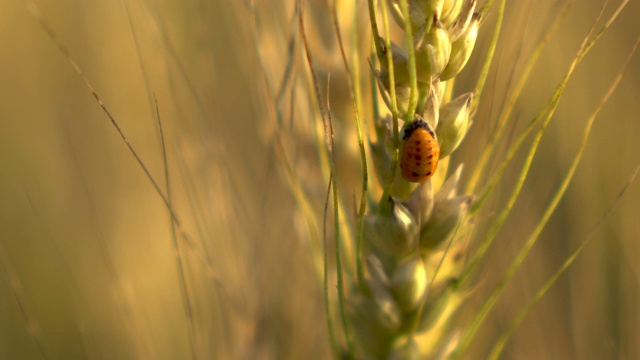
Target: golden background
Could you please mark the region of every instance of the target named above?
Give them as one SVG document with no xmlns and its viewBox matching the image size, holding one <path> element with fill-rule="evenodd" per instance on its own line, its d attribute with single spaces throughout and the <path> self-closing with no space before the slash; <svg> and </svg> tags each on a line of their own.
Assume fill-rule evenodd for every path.
<svg viewBox="0 0 640 360">
<path fill-rule="evenodd" d="M 287 359 L 326 358 L 330 357 L 320 284 L 317 280 L 310 241 L 273 143 L 274 121 L 264 83 L 278 84 L 288 58 L 285 38 L 297 30 L 292 1 L 256 0 L 253 11 L 248 1 L 42 0 L 35 4 L 57 35 L 53 41 L 25 2 L 4 0 L 0 4 L 0 296 L 0 359 L 185 359 L 190 358 Z M 640 359 L 640 185 L 634 181 L 607 219 L 603 215 L 640 162 L 640 62 L 636 56 L 616 92 L 598 117 L 576 177 L 538 243 L 475 340 L 468 358 L 482 358 L 509 322 L 577 246 L 591 235 L 590 244 L 521 325 L 508 345 L 504 359 Z M 616 76 L 640 32 L 640 4 L 632 1 L 579 67 L 543 139 L 521 196 L 481 270 L 468 310 L 472 315 L 519 249 L 548 204 L 574 156 L 583 126 Z M 521 67 L 560 7 L 555 1 L 508 1 L 504 28 L 486 90 L 472 129 L 454 161 L 473 164 Z M 577 1 L 545 49 L 513 116 L 514 135 L 547 103 L 603 3 Z M 95 99 L 55 43 L 64 44 L 164 193 L 166 188 L 162 147 L 155 107 L 155 96 L 166 142 L 172 204 L 191 245 L 178 234 L 192 315 L 186 316 L 169 212 L 157 192 Z M 305 17 L 319 69 L 332 74 L 331 89 L 337 112 L 350 102 L 324 1 L 309 1 Z M 459 83 L 462 92 L 472 89 L 495 19 L 495 12 L 482 29 L 477 48 Z M 360 11 L 360 34 L 367 35 L 366 2 L 360 1 L 355 9 L 343 1 L 340 6 L 342 24 L 350 23 L 350 11 Z M 349 140 L 338 144 L 337 155 L 352 153 L 356 139 L 351 119 L 337 129 Z M 306 161 L 295 165 L 300 173 L 318 171 L 319 163 Z M 525 152 L 521 151 L 505 180 L 514 179 Z M 295 52 L 297 71 L 308 70 L 299 46 Z M 359 193 L 358 177 L 345 181 L 346 192 Z M 492 201 L 499 206 L 512 187 L 504 185 Z M 367 53 L 361 55 L 363 77 L 368 70 Z M 304 122 L 311 120 L 295 115 L 286 121 Z M 326 190 L 326 183 L 316 190 L 320 199 Z M 310 103 L 309 93 L 296 95 Z"/>
</svg>

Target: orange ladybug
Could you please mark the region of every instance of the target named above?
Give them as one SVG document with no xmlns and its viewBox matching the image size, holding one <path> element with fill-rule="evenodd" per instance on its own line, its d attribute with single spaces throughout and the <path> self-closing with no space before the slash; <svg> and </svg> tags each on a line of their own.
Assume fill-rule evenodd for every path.
<svg viewBox="0 0 640 360">
<path fill-rule="evenodd" d="M 440 148 L 433 130 L 423 119 L 418 118 L 404 130 L 402 155 L 400 165 L 402 178 L 410 182 L 423 182 L 430 178 L 436 170 L 440 154 Z"/>
</svg>

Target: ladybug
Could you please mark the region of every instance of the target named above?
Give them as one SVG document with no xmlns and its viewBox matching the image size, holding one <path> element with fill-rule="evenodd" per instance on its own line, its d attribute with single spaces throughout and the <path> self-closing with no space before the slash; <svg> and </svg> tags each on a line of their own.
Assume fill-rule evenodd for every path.
<svg viewBox="0 0 640 360">
<path fill-rule="evenodd" d="M 436 170 L 440 154 L 440 147 L 436 139 L 435 134 L 430 125 L 421 118 L 418 118 L 405 129 L 403 138 L 404 142 L 400 164 L 401 174 L 404 179 L 410 182 L 423 182 L 430 178 Z"/>
</svg>

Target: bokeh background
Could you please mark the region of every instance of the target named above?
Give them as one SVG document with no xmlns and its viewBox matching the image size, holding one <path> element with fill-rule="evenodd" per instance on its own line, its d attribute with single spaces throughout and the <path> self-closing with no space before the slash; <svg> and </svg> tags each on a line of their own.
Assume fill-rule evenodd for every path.
<svg viewBox="0 0 640 360">
<path fill-rule="evenodd" d="M 230 359 L 321 359 L 330 357 L 315 245 L 274 140 L 282 127 L 294 175 L 303 181 L 311 199 L 323 199 L 326 190 L 313 149 L 300 145 L 314 124 L 314 99 L 306 86 L 307 68 L 299 42 L 289 54 L 287 39 L 298 30 L 292 1 L 259 1 L 37 0 L 38 11 L 55 32 L 55 40 L 49 36 L 27 2 L 4 0 L 0 7 L 0 359 Z M 467 358 L 482 358 L 514 316 L 579 244 L 591 236 L 589 245 L 513 335 L 504 359 L 640 359 L 640 195 L 640 184 L 634 182 L 609 216 L 602 217 L 640 162 L 640 62 L 636 56 L 617 90 L 598 117 L 581 164 L 566 195 L 535 248 L 475 340 Z M 478 275 L 478 284 L 464 310 L 471 316 L 503 273 L 545 209 L 574 156 L 583 126 L 616 76 L 640 32 L 640 4 L 632 1 L 579 67 L 543 140 L 523 192 Z M 495 61 L 472 130 L 453 160 L 471 166 L 491 131 L 499 111 L 527 59 L 564 2 L 548 1 L 510 1 Z M 305 17 L 316 64 L 324 79 L 331 73 L 330 98 L 336 114 L 337 155 L 344 171 L 341 179 L 345 193 L 359 194 L 356 140 L 347 86 L 325 1 L 308 1 Z M 576 2 L 545 49 L 511 121 L 514 137 L 546 103 L 603 5 L 603 1 Z M 168 192 L 158 114 L 164 134 L 171 203 L 181 224 L 173 229 L 168 208 L 120 136 L 57 44 L 63 44 L 107 107 L 163 193 Z M 360 38 L 362 83 L 368 100 L 368 32 L 365 1 L 339 1 L 338 13 L 347 39 L 353 26 Z M 482 29 L 476 52 L 458 82 L 459 94 L 473 89 L 496 15 L 493 11 Z M 491 202 L 498 210 L 508 193 L 524 155 L 522 150 Z M 291 59 L 292 81 L 280 94 L 278 86 Z M 286 109 L 284 123 L 276 127 L 275 109 Z M 311 208 L 322 225 L 322 201 Z M 618 3 L 604 9 L 606 19 Z M 371 111 L 366 109 L 364 121 L 371 122 Z"/>
</svg>

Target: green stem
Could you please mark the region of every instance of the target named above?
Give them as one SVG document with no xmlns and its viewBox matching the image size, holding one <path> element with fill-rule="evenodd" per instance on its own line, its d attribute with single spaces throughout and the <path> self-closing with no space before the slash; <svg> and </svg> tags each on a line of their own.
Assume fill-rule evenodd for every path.
<svg viewBox="0 0 640 360">
<path fill-rule="evenodd" d="M 390 173 L 384 188 L 382 196 L 379 205 L 379 213 L 388 213 L 390 210 L 390 193 L 395 177 L 399 160 L 399 131 L 397 103 L 395 87 L 395 74 L 391 48 L 390 32 L 388 18 L 386 3 L 382 0 L 381 5 L 385 30 L 386 44 L 388 51 L 386 51 L 386 60 L 388 65 L 391 103 L 392 107 L 393 137 L 393 150 Z"/>
</svg>

